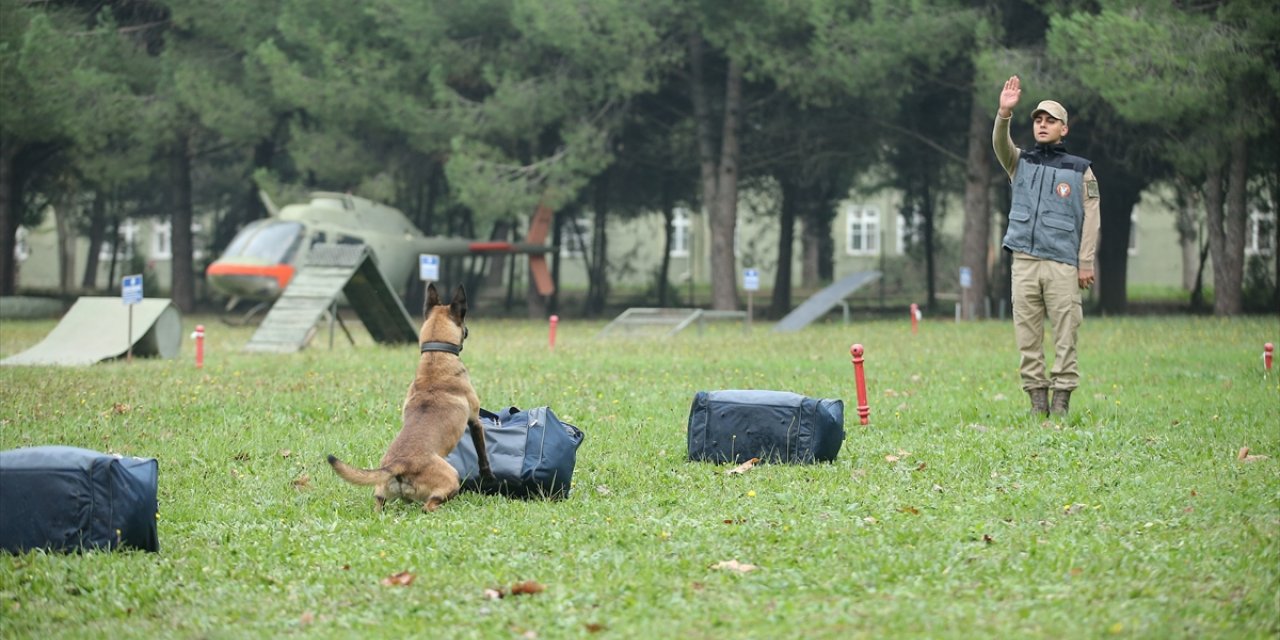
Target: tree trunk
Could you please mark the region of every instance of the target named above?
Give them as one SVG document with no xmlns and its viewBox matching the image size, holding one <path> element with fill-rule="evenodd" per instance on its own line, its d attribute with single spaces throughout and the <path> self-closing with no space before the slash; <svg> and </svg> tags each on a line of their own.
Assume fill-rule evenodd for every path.
<svg viewBox="0 0 1280 640">
<path fill-rule="evenodd" d="M 559 248 L 563 246 L 564 237 L 563 228 L 566 222 L 573 219 L 576 215 L 576 209 L 571 204 L 565 208 L 554 212 L 551 231 L 552 237 L 552 246 L 558 249 L 550 255 L 550 268 L 554 289 L 549 299 L 544 302 L 540 300 L 535 302 L 534 298 L 541 298 L 531 286 L 528 298 L 528 306 L 531 319 L 538 316 L 533 315 L 540 307 L 547 314 L 558 314 L 558 302 L 561 290 L 561 252 Z M 533 277 L 530 269 L 529 280 L 533 283 Z"/>
<path fill-rule="evenodd" d="M 991 231 L 992 208 L 989 187 L 993 174 L 990 150 L 990 133 L 992 126 L 992 119 L 988 109 L 975 97 L 972 101 L 967 141 L 966 176 L 964 199 L 964 214 L 961 255 L 961 265 L 969 268 L 971 275 L 971 285 L 967 293 L 971 317 L 979 317 L 985 308 L 984 302 L 987 298 L 989 242 Z"/>
<path fill-rule="evenodd" d="M 1197 191 L 1185 176 L 1176 176 L 1174 181 L 1175 195 L 1174 202 L 1176 218 L 1175 223 L 1182 259 L 1182 287 L 1184 291 L 1191 291 L 1194 287 L 1199 266 L 1197 260 L 1199 253 L 1199 232 L 1196 212 L 1200 205 Z"/>
<path fill-rule="evenodd" d="M 96 189 L 90 211 L 90 222 L 88 240 L 88 251 L 82 279 L 82 288 L 87 291 L 95 290 L 101 249 L 106 235 L 107 218 L 106 213 L 106 198 L 101 189 Z"/>
<path fill-rule="evenodd" d="M 738 196 L 738 163 L 740 151 L 738 133 L 742 103 L 742 69 L 738 61 L 730 60 L 727 73 L 721 150 L 717 184 L 717 200 L 711 216 L 711 264 L 712 308 L 716 310 L 733 310 L 738 308 L 736 268 L 734 245 Z"/>
<path fill-rule="evenodd" d="M 13 165 L 16 152 L 12 144 L 4 136 L 0 134 L 0 296 L 10 296 L 16 294 L 16 233 L 20 222 L 18 192 L 13 180 Z"/>
<path fill-rule="evenodd" d="M 1096 257 L 1097 279 L 1099 290 L 1099 305 L 1102 312 L 1109 314 L 1124 314 L 1127 307 L 1127 266 L 1129 237 L 1132 231 L 1132 210 L 1139 200 L 1146 183 L 1116 172 L 1114 179 L 1107 179 L 1101 199 L 1100 213 L 1101 219 L 1100 238 Z"/>
<path fill-rule="evenodd" d="M 1231 316 L 1241 314 L 1243 306 L 1244 244 L 1248 220 L 1247 185 L 1247 145 L 1244 137 L 1237 137 L 1231 144 L 1223 229 L 1224 242 L 1222 257 L 1214 256 L 1215 316 Z"/>
<path fill-rule="evenodd" d="M 737 308 L 734 247 L 734 231 L 736 224 L 737 192 L 737 166 L 739 153 L 738 130 L 742 96 L 742 70 L 739 63 L 730 60 L 726 77 L 724 111 L 722 121 L 720 155 L 716 157 L 711 125 L 711 110 L 706 88 L 703 61 L 703 42 L 699 34 L 690 34 L 691 91 L 697 125 L 697 132 L 703 205 L 709 218 L 712 308 L 718 310 L 732 310 Z"/>
<path fill-rule="evenodd" d="M 791 310 L 791 290 L 794 231 L 797 209 L 800 204 L 799 186 L 789 179 L 780 180 L 782 197 L 776 271 L 771 300 L 770 314 L 780 318 Z"/>
<path fill-rule="evenodd" d="M 1275 272 L 1273 295 L 1273 310 L 1280 314 L 1280 212 L 1276 212 L 1275 208 L 1280 205 L 1280 177 L 1272 173 L 1271 180 L 1271 200 L 1273 212 L 1272 228 L 1273 232 L 1272 255 Z"/>
<path fill-rule="evenodd" d="M 923 228 L 926 270 L 927 300 L 927 308 L 932 312 L 937 313 L 937 275 L 935 249 L 935 206 L 933 193 L 929 185 L 930 180 L 925 180 L 921 187 L 921 209 Z M 884 252 L 884 246 L 879 249 Z"/>
<path fill-rule="evenodd" d="M 1226 245 L 1224 230 L 1224 201 L 1222 167 L 1215 162 L 1208 168 L 1205 185 L 1205 208 L 1210 254 L 1214 269 L 1213 275 L 1215 290 L 1215 313 L 1218 313 L 1218 298 L 1223 295 L 1221 278 L 1222 264 L 1225 259 Z"/>
<path fill-rule="evenodd" d="M 670 181 L 664 176 L 661 183 L 661 212 L 663 219 L 663 232 L 664 242 L 656 284 L 657 289 L 658 307 L 664 307 L 668 306 L 670 290 L 670 267 L 673 244 L 674 226 L 674 203 L 672 198 Z"/>
<path fill-rule="evenodd" d="M 820 260 L 822 252 L 823 234 L 829 234 L 829 229 L 823 228 L 819 221 L 819 217 L 815 215 L 808 215 L 803 218 L 802 237 L 801 278 L 802 286 L 815 290 L 821 283 L 821 275 Z"/>
<path fill-rule="evenodd" d="M 715 219 L 714 210 L 718 202 L 717 161 L 711 127 L 709 99 L 705 82 L 703 41 L 700 34 L 693 32 L 689 37 L 690 75 L 691 98 L 694 110 L 699 160 L 702 206 L 710 221 Z M 693 266 L 691 262 L 689 273 L 693 274 Z M 714 235 L 714 225 L 712 225 L 712 235 Z"/>
<path fill-rule="evenodd" d="M 72 293 L 75 286 L 75 252 L 77 235 L 75 231 L 73 205 L 75 198 L 75 188 L 70 184 L 66 184 L 62 187 L 67 190 L 60 194 L 53 207 L 56 233 L 56 245 L 58 272 L 59 292 L 65 295 Z"/>
<path fill-rule="evenodd" d="M 591 251 L 595 255 L 590 264 L 589 278 L 591 283 L 588 303 L 590 316 L 599 317 L 604 313 L 608 295 L 607 268 L 608 264 L 607 255 L 607 236 L 606 229 L 608 200 L 605 184 L 600 185 L 601 192 L 597 200 L 596 210 L 593 217 Z"/>
<path fill-rule="evenodd" d="M 170 297 L 177 308 L 184 313 L 191 313 L 194 309 L 193 239 L 192 232 L 193 211 L 192 196 L 191 161 L 188 137 L 183 133 L 171 151 L 172 206 L 171 219 L 171 285 Z"/>
</svg>

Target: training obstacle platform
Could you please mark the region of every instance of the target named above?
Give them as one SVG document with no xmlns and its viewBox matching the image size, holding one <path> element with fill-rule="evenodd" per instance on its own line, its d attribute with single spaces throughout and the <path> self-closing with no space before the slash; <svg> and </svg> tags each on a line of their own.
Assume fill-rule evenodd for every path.
<svg viewBox="0 0 1280 640">
<path fill-rule="evenodd" d="M 140 357 L 176 358 L 180 349 L 182 328 L 180 313 L 169 299 L 145 299 L 135 305 L 125 305 L 120 297 L 80 297 L 43 341 L 23 352 L 0 361 L 0 365 L 38 365 L 83 366 L 124 356 L 129 353 L 132 338 L 132 355 Z M 130 336 L 130 307 L 132 307 L 132 336 Z"/>
<path fill-rule="evenodd" d="M 244 349 L 251 352 L 293 353 L 304 348 L 312 337 L 317 324 L 326 312 L 336 315 L 336 305 L 340 295 L 344 297 L 377 343 L 413 343 L 418 341 L 418 331 L 399 297 L 377 265 L 376 258 L 365 244 L 317 244 L 310 249 L 305 262 L 267 314 Z"/>
<path fill-rule="evenodd" d="M 847 320 L 847 304 L 845 300 L 862 287 L 881 278 L 881 272 L 875 270 L 854 273 L 839 280 L 819 291 L 789 313 L 774 326 L 773 330 L 777 332 L 792 332 L 800 330 L 824 315 L 837 305 L 844 306 Z"/>
<path fill-rule="evenodd" d="M 626 310 L 601 330 L 599 337 L 622 333 L 629 335 L 651 335 L 672 336 L 693 325 L 697 326 L 699 333 L 704 329 L 707 322 L 725 320 L 746 320 L 746 311 L 719 311 L 690 308 L 659 308 L 633 307 Z"/>
</svg>

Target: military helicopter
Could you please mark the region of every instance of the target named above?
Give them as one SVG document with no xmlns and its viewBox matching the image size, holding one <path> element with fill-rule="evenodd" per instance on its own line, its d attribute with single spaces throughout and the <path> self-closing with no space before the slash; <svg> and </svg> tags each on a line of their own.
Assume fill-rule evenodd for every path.
<svg viewBox="0 0 1280 640">
<path fill-rule="evenodd" d="M 243 300 L 259 303 L 244 316 L 244 322 L 277 299 L 290 282 L 312 246 L 320 243 L 365 244 L 371 249 L 389 282 L 407 286 L 413 273 L 417 272 L 420 254 L 431 254 L 443 257 L 493 254 L 528 254 L 530 270 L 537 291 L 546 297 L 555 291 L 544 255 L 555 248 L 544 244 L 551 222 L 552 210 L 540 205 L 533 216 L 525 242 L 488 241 L 424 235 L 400 210 L 360 197 L 345 193 L 319 191 L 310 193 L 310 201 L 277 208 L 265 193 L 259 194 L 272 217 L 252 222 L 239 231 L 219 258 L 209 265 L 205 273 L 210 286 L 229 297 L 226 308 L 228 312 Z"/>
</svg>

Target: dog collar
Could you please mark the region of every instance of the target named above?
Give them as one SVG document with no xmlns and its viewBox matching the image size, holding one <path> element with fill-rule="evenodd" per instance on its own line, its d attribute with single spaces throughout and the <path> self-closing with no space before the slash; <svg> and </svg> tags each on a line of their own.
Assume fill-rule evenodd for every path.
<svg viewBox="0 0 1280 640">
<path fill-rule="evenodd" d="M 443 342 L 434 341 L 421 343 L 421 353 L 435 351 L 451 353 L 455 355 L 459 355 L 463 348 L 461 344 L 456 345 L 451 343 Z"/>
</svg>

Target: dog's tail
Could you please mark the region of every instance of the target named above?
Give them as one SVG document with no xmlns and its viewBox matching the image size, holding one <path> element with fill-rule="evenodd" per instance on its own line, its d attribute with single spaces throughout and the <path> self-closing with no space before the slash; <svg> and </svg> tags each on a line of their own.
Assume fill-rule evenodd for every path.
<svg viewBox="0 0 1280 640">
<path fill-rule="evenodd" d="M 330 465 L 339 476 L 346 481 L 353 484 L 363 486 L 377 485 L 385 482 L 394 474 L 385 468 L 371 469 L 364 469 L 351 466 L 331 454 L 326 457 Z"/>
</svg>

